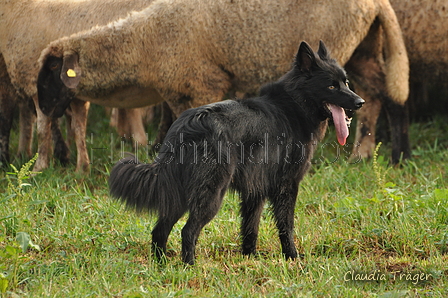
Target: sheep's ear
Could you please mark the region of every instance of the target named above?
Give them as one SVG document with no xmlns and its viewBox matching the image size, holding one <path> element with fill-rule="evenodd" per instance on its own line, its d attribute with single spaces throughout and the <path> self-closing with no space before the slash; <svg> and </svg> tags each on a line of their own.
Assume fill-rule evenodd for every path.
<svg viewBox="0 0 448 298">
<path fill-rule="evenodd" d="M 302 41 L 299 47 L 298 54 L 297 52 L 296 59 L 296 64 L 299 69 L 306 72 L 310 72 L 312 67 L 315 62 L 315 55 L 313 51 L 309 45 L 304 41 Z"/>
<path fill-rule="evenodd" d="M 329 57 L 329 52 L 326 47 L 323 41 L 321 40 L 320 39 L 318 52 L 319 58 L 323 60 L 327 60 L 331 57 Z"/>
<path fill-rule="evenodd" d="M 72 52 L 73 53 L 65 53 L 63 59 L 63 63 L 60 76 L 63 83 L 69 88 L 76 88 L 80 81 L 81 77 L 81 69 L 79 66 L 78 62 L 79 58 L 77 54 Z"/>
</svg>

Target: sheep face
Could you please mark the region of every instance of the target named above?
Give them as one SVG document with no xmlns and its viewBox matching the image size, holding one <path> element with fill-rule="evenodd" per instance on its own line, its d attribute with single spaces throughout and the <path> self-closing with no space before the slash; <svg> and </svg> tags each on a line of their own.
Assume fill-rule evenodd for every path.
<svg viewBox="0 0 448 298">
<path fill-rule="evenodd" d="M 81 70 L 78 64 L 78 55 L 74 53 L 70 53 L 61 58 L 53 56 L 48 56 L 43 65 L 38 75 L 37 85 L 38 91 L 39 106 L 41 110 L 46 116 L 57 117 L 61 117 L 74 97 L 74 93 L 71 89 L 76 88 L 80 81 L 81 77 Z"/>
</svg>

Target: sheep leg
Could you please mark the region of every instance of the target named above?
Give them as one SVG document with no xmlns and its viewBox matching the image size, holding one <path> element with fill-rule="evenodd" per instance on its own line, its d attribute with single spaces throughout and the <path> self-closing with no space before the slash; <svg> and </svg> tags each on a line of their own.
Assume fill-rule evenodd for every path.
<svg viewBox="0 0 448 298">
<path fill-rule="evenodd" d="M 42 113 L 39 107 L 37 95 L 34 95 L 33 100 L 36 108 L 37 116 L 37 126 L 38 148 L 38 157 L 35 163 L 33 170 L 35 172 L 39 172 L 49 167 L 49 160 L 51 152 L 51 119 Z"/>
<path fill-rule="evenodd" d="M 0 166 L 5 166 L 10 163 L 9 150 L 9 144 L 10 132 L 12 124 L 12 118 L 13 120 L 12 112 L 14 107 L 14 103 L 8 99 L 3 99 L 6 97 L 2 95 L 0 97 Z"/>
<path fill-rule="evenodd" d="M 8 165 L 10 161 L 9 150 L 9 140 L 13 117 L 13 112 L 16 105 L 16 96 L 13 91 L 10 84 L 7 84 L 7 81 L 3 77 L 3 72 L 0 72 L 0 166 L 4 166 Z M 7 76 L 6 71 L 4 74 Z M 6 78 L 9 79 L 9 77 Z"/>
<path fill-rule="evenodd" d="M 117 130 L 120 137 L 125 137 L 127 136 L 134 140 L 133 145 L 135 146 L 142 145 L 146 145 L 148 141 L 143 124 L 142 118 L 141 109 L 138 108 L 134 109 L 118 109 L 117 126 Z"/>
<path fill-rule="evenodd" d="M 117 128 L 117 126 L 118 108 L 115 108 L 105 107 L 105 113 L 108 118 L 110 118 L 110 122 L 109 123 L 110 127 L 114 127 Z"/>
<path fill-rule="evenodd" d="M 70 108 L 72 113 L 72 118 L 71 127 L 74 132 L 75 136 L 75 140 L 77 151 L 77 162 L 76 171 L 82 173 L 87 173 L 89 169 L 90 165 L 90 160 L 87 152 L 86 139 L 87 116 L 90 105 L 90 102 L 83 101 L 75 98 L 70 104 Z"/>
<path fill-rule="evenodd" d="M 51 124 L 52 136 L 54 147 L 54 157 L 58 159 L 62 165 L 66 166 L 69 162 L 70 151 L 66 143 L 65 142 L 60 129 L 59 123 L 59 119 L 57 118 L 52 118 L 51 120 Z"/>
<path fill-rule="evenodd" d="M 389 100 L 384 103 L 386 113 L 391 130 L 392 148 L 392 164 L 398 164 L 401 160 L 405 160 L 411 158 L 411 152 L 409 138 L 409 121 L 408 104 L 401 105 L 392 101 L 393 100 Z"/>
<path fill-rule="evenodd" d="M 20 98 L 18 102 L 20 114 L 19 119 L 19 143 L 18 150 L 17 154 L 25 157 L 30 158 L 32 154 L 32 150 L 33 126 L 36 119 L 36 111 L 33 100 L 30 98 Z"/>
<path fill-rule="evenodd" d="M 73 140 L 75 140 L 75 134 L 73 130 L 71 125 L 72 121 L 72 113 L 70 107 L 65 111 L 66 124 L 67 122 L 66 129 L 67 140 L 66 144 L 68 148 L 71 148 L 73 143 Z"/>
<path fill-rule="evenodd" d="M 162 144 L 168 130 L 176 118 L 170 108 L 167 102 L 162 102 L 161 105 L 161 117 L 160 122 L 158 128 L 158 133 L 155 139 L 154 144 L 155 144 L 152 149 L 159 148 L 159 144 Z"/>
</svg>

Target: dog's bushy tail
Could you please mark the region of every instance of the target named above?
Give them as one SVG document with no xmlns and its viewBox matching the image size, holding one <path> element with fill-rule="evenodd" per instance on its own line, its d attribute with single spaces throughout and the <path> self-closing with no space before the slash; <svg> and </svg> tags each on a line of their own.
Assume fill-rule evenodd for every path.
<svg viewBox="0 0 448 298">
<path fill-rule="evenodd" d="M 145 164 L 137 162 L 134 157 L 123 159 L 116 163 L 111 172 L 109 179 L 109 184 L 110 194 L 114 197 L 126 203 L 127 207 L 133 208 L 138 212 L 146 211 L 152 213 L 156 213 L 160 216 L 174 212 L 178 209 L 184 209 L 181 194 L 181 187 L 172 174 L 169 165 L 159 163 Z"/>
</svg>

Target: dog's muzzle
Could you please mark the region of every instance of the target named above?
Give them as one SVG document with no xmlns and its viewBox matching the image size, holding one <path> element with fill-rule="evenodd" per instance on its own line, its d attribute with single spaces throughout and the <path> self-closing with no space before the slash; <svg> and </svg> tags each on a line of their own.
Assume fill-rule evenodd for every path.
<svg viewBox="0 0 448 298">
<path fill-rule="evenodd" d="M 361 97 L 358 97 L 355 101 L 354 103 L 355 107 L 355 109 L 360 109 L 363 105 L 365 103 L 365 99 L 364 101 Z"/>
</svg>

